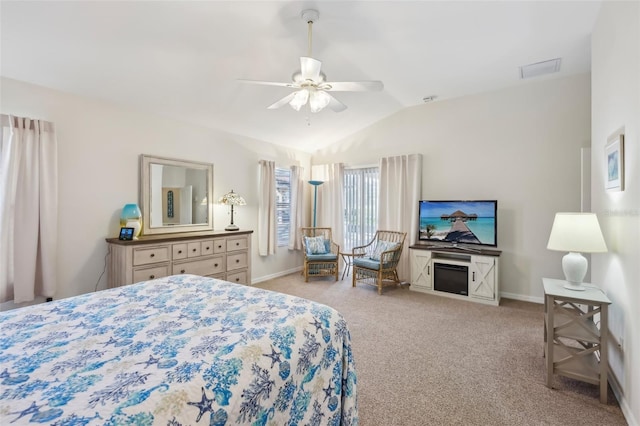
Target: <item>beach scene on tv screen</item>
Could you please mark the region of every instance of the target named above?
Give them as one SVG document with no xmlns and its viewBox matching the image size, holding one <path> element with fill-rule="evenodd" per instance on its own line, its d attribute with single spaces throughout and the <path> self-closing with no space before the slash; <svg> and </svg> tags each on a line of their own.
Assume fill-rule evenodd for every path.
<svg viewBox="0 0 640 426">
<path fill-rule="evenodd" d="M 467 243 L 472 244 L 496 245 L 496 222 L 494 202 L 476 201 L 433 202 L 425 201 L 420 204 L 420 240 L 437 240 L 445 242 Z"/>
</svg>

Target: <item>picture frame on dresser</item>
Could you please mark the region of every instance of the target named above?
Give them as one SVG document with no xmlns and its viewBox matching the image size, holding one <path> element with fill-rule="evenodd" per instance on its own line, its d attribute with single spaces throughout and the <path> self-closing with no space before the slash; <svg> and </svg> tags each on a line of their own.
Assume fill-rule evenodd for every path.
<svg viewBox="0 0 640 426">
<path fill-rule="evenodd" d="M 119 236 L 119 240 L 133 240 L 135 231 L 135 229 L 131 227 L 121 227 L 120 230 Z"/>
</svg>

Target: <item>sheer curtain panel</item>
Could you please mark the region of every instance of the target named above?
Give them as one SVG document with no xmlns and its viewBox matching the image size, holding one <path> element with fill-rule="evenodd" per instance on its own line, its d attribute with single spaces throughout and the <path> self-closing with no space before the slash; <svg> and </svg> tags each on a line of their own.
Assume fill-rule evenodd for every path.
<svg viewBox="0 0 640 426">
<path fill-rule="evenodd" d="M 418 234 L 418 204 L 421 194 L 422 154 L 414 154 L 383 158 L 380 162 L 380 192 L 378 208 L 378 229 L 385 230 L 407 232 L 407 236 L 397 271 L 400 279 L 406 281 L 410 279 L 409 258 L 408 246 L 416 242 Z"/>
<path fill-rule="evenodd" d="M 291 181 L 290 220 L 289 242 L 288 247 L 291 250 L 300 250 L 302 249 L 300 233 L 298 232 L 300 228 L 304 226 L 303 221 L 304 182 L 303 177 L 304 169 L 299 166 L 291 166 Z"/>
<path fill-rule="evenodd" d="M 317 214 L 317 227 L 332 227 L 332 239 L 339 244 L 342 251 L 344 244 L 344 205 L 343 198 L 344 176 L 344 164 L 340 163 L 312 166 L 312 179 L 325 182 L 318 187 Z"/>
<path fill-rule="evenodd" d="M 0 119 L 2 130 L 0 148 L 0 302 L 13 301 L 17 303 L 33 301 L 36 296 L 53 297 L 57 287 L 57 213 L 58 209 L 57 184 L 57 143 L 53 123 L 1 114 Z"/>
<path fill-rule="evenodd" d="M 276 191 L 275 168 L 275 162 L 271 161 L 259 160 L 259 195 L 258 218 L 258 249 L 260 257 L 275 254 L 276 242 Z"/>
</svg>

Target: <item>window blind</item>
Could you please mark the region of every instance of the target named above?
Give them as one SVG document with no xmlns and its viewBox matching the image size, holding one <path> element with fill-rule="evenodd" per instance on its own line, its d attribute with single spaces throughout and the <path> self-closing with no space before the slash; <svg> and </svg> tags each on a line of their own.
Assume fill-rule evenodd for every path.
<svg viewBox="0 0 640 426">
<path fill-rule="evenodd" d="M 276 216 L 277 246 L 288 246 L 289 239 L 291 196 L 291 174 L 289 169 L 276 168 L 275 172 L 276 184 Z"/>
<path fill-rule="evenodd" d="M 344 228 L 345 232 L 344 251 L 350 252 L 353 247 L 364 245 L 371 241 L 377 229 L 378 220 L 377 216 L 379 177 L 379 171 L 378 167 L 370 167 L 366 168 L 361 168 L 345 169 L 344 174 L 344 203 L 345 207 L 344 218 Z"/>
</svg>

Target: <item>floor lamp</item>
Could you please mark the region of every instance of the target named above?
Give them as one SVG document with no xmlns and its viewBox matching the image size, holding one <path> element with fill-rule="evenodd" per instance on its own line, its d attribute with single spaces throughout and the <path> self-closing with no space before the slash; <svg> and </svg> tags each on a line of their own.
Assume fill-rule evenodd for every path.
<svg viewBox="0 0 640 426">
<path fill-rule="evenodd" d="M 313 226 L 315 229 L 316 225 L 316 218 L 317 198 L 317 190 L 318 186 L 323 184 L 324 182 L 323 181 L 315 180 L 311 180 L 307 182 L 314 186 L 314 197 L 313 218 Z"/>
</svg>

